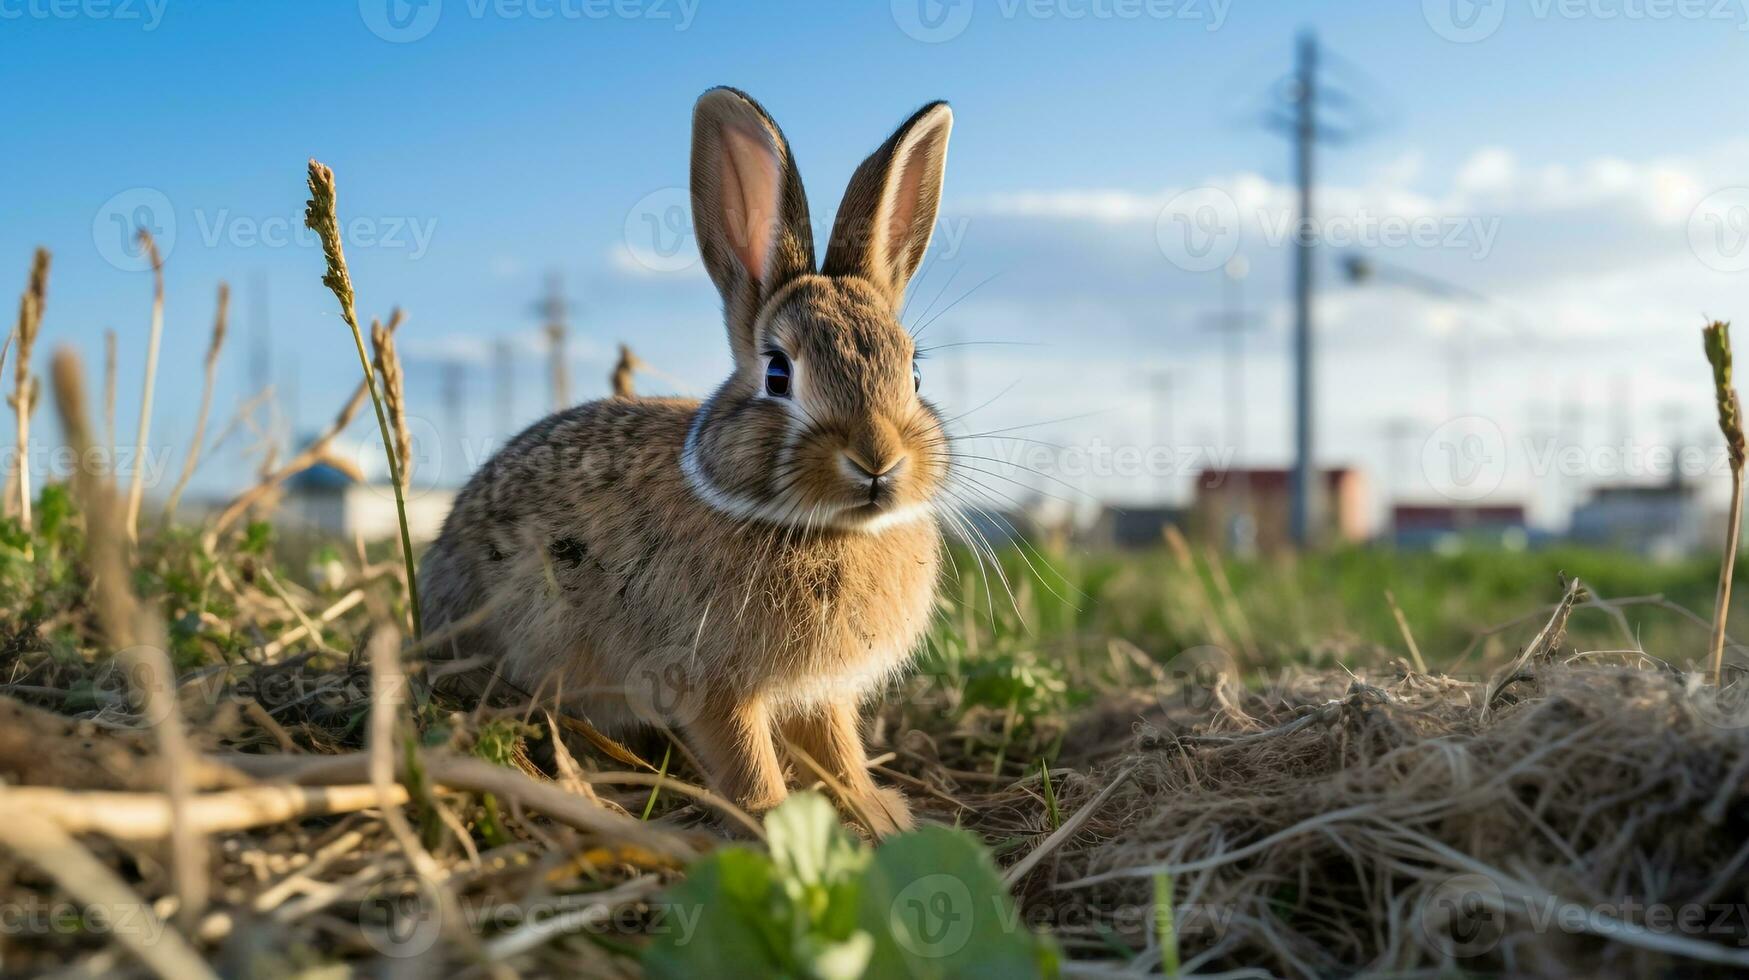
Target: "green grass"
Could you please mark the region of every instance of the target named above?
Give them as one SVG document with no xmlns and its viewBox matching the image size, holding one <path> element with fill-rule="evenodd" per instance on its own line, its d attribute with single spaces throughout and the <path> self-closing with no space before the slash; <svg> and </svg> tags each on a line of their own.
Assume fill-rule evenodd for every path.
<svg viewBox="0 0 1749 980">
<path fill-rule="evenodd" d="M 1696 665 L 1705 649 L 1717 572 L 1716 555 L 1660 564 L 1619 552 L 1572 548 L 1532 552 L 1480 551 L 1450 555 L 1358 548 L 1288 559 L 1231 560 L 1198 555 L 1195 570 L 1186 570 L 1166 548 L 1140 552 L 1038 555 L 1003 552 L 1001 577 L 956 549 L 940 611 L 920 660 L 920 671 L 958 714 L 992 713 L 996 734 L 987 739 L 988 771 L 1000 772 L 1005 761 L 1049 757 L 1063 717 L 1101 694 L 1133 684 L 1136 659 L 1169 669 L 1182 657 L 1204 657 L 1218 646 L 1251 685 L 1263 684 L 1284 667 L 1385 668 L 1410 656 L 1384 591 L 1392 590 L 1431 670 L 1462 676 L 1481 675 L 1513 655 L 1547 618 L 1543 611 L 1560 597 L 1562 577 L 1577 577 L 1606 601 L 1656 596 L 1693 612 L 1697 621 L 1652 601 L 1624 604 L 1620 621 L 1596 606 L 1580 606 L 1569 627 L 1571 646 L 1580 651 L 1639 649 L 1679 665 Z M 1749 609 L 1738 600 L 1734 622 L 1748 622 Z M 1223 572 L 1231 592 L 1217 585 Z"/>
<path fill-rule="evenodd" d="M 1035 576 L 1014 552 L 1002 560 L 1013 596 L 992 576 L 988 586 L 967 555 L 958 556 L 960 606 L 940 619 L 931 636 L 932 657 L 942 669 L 975 679 L 963 662 L 967 650 L 1048 647 L 1057 653 L 1086 652 L 1108 637 L 1122 636 L 1158 658 L 1222 639 L 1209 626 L 1206 609 L 1229 639 L 1248 626 L 1262 655 L 1256 664 L 1351 662 L 1382 653 L 1407 655 L 1384 592 L 1391 588 L 1432 667 L 1450 664 L 1478 633 L 1531 612 L 1559 597 L 1561 576 L 1578 577 L 1605 600 L 1658 595 L 1708 619 L 1717 577 L 1716 556 L 1658 564 L 1628 553 L 1572 548 L 1533 552 L 1476 552 L 1448 555 L 1357 548 L 1291 559 L 1222 560 L 1238 603 L 1223 603 L 1202 557 L 1194 575 L 1186 574 L 1166 551 L 1050 555 L 1050 570 Z M 1666 610 L 1631 606 L 1624 609 L 1648 646 L 1687 646 L 1695 637 L 1680 616 Z M 1622 637 L 1605 616 L 1574 623 L 1576 636 L 1618 644 Z"/>
</svg>

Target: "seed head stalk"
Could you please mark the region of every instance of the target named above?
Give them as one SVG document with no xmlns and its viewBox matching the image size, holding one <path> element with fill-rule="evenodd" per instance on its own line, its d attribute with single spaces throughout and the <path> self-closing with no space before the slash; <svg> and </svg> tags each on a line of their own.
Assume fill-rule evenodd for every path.
<svg viewBox="0 0 1749 980">
<path fill-rule="evenodd" d="M 1703 346 L 1712 369 L 1720 429 L 1726 441 L 1732 481 L 1727 533 L 1715 601 L 1715 617 L 1711 641 L 1709 674 L 1715 686 L 1723 684 L 1723 654 L 1732 583 L 1742 519 L 1746 446 L 1740 402 L 1732 379 L 1732 357 L 1728 323 L 1715 321 L 1703 329 Z"/>
<path fill-rule="evenodd" d="M 154 279 L 154 290 L 135 459 L 126 505 L 126 533 L 131 544 L 138 542 L 138 520 L 143 498 L 144 461 L 147 457 L 154 396 L 155 378 L 158 364 L 163 322 L 164 301 L 163 266 L 162 258 L 150 233 L 144 227 L 138 231 L 138 240 L 149 257 Z"/>
<path fill-rule="evenodd" d="M 32 267 L 26 290 L 21 298 L 17 324 L 13 332 L 16 342 L 15 391 L 8 399 L 16 414 L 16 456 L 17 487 L 21 527 L 28 533 L 32 527 L 32 504 L 30 488 L 29 443 L 30 418 L 37 400 L 39 386 L 30 369 L 32 351 L 40 329 L 50 265 L 50 252 L 39 247 L 34 254 Z M 25 551 L 31 551 L 28 542 Z"/>
<path fill-rule="evenodd" d="M 422 620 L 403 487 L 403 479 L 395 442 L 355 310 L 355 295 L 346 264 L 339 230 L 334 176 L 331 169 L 311 158 L 308 168 L 308 184 L 311 196 L 306 208 L 305 223 L 322 241 L 327 270 L 322 282 L 336 295 L 344 319 L 351 330 L 364 379 L 377 419 L 394 491 L 413 631 L 416 639 L 422 636 Z"/>
</svg>

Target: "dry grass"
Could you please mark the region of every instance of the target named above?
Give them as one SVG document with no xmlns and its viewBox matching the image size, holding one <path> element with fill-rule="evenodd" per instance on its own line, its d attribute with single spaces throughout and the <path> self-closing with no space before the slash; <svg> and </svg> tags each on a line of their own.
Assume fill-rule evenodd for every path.
<svg viewBox="0 0 1749 980">
<path fill-rule="evenodd" d="M 965 826 L 995 846 L 1030 924 L 1048 928 L 1082 971 L 1147 972 L 1160 967 L 1155 890 L 1165 881 L 1175 905 L 1173 950 L 1186 974 L 1251 969 L 1292 976 L 1499 970 L 1519 975 L 1640 976 L 1749 967 L 1749 922 L 1738 914 L 1749 888 L 1749 729 L 1738 684 L 1723 691 L 1647 657 L 1580 656 L 1563 638 L 1565 622 L 1584 595 L 1574 586 L 1516 656 L 1487 676 L 1458 680 L 1396 664 L 1371 672 L 1292 670 L 1261 686 L 1218 655 L 1188 665 L 1129 661 L 1095 702 L 1007 739 L 1004 775 L 989 775 L 995 713 L 969 711 L 931 677 L 915 678 L 886 699 L 873 728 L 879 767 L 909 792 L 923 820 Z M 137 896 L 155 930 L 192 906 L 164 847 L 179 829 L 209 843 L 205 909 L 177 933 L 222 973 L 241 972 L 243 954 L 359 961 L 403 956 L 427 969 L 628 975 L 657 890 L 697 854 L 749 834 L 680 756 L 657 778 L 645 746 L 617 745 L 541 704 L 464 705 L 436 693 L 424 654 L 446 638 L 402 648 L 393 625 L 358 601 L 318 626 L 332 655 L 297 640 L 278 601 L 249 582 L 249 556 L 222 555 L 209 575 L 236 611 L 201 642 L 242 639 L 242 655 L 181 673 L 177 694 L 198 763 L 167 767 L 152 702 L 132 697 L 96 651 L 82 664 L 44 650 L 12 650 L 0 729 L 0 770 L 15 787 L 7 797 L 79 842 Z M 0 951 L 12 965 L 121 963 L 102 933 L 9 935 Z M 22 907 L 95 888 L 0 860 L 0 891 Z M 358 566 L 340 588 L 386 598 L 401 585 L 382 567 Z M 1676 928 L 1655 910 L 1705 910 L 1700 923 Z M 314 620 L 332 600 L 286 588 Z M 162 781 L 178 770 L 192 782 L 182 805 Z M 663 786 L 651 821 L 640 821 L 654 782 Z"/>
<path fill-rule="evenodd" d="M 1745 651 L 1724 634 L 1722 601 L 1714 648 L 1697 639 L 1713 623 L 1657 594 L 1602 599 L 1571 579 L 1555 596 L 1522 595 L 1523 617 L 1477 632 L 1467 648 L 1419 631 L 1409 592 L 1374 591 L 1408 660 L 1350 637 L 1272 637 L 1282 609 L 1297 617 L 1329 596 L 1267 591 L 1176 536 L 1151 567 L 1172 569 L 1166 588 L 1141 563 L 1056 586 L 1038 577 L 995 575 L 1023 629 L 1011 629 L 970 553 L 961 552 L 920 672 L 885 692 L 869 732 L 880 777 L 904 788 L 922 821 L 966 827 L 990 846 L 1030 925 L 1050 932 L 1077 973 L 1216 975 L 1740 975 L 1749 955 L 1749 675 L 1672 666 Z M 312 161 L 310 220 L 325 242 L 329 284 L 354 335 L 363 377 L 326 432 L 195 530 L 165 524 L 127 547 L 139 500 L 83 467 L 36 528 L 0 540 L 0 907 L 17 913 L 0 938 L 7 973 L 279 976 L 338 967 L 474 976 L 635 976 L 648 930 L 666 921 L 661 889 L 714 849 L 763 841 L 759 824 L 704 785 L 683 741 L 615 742 L 549 698 L 458 699 L 441 676 L 471 665 L 453 645 L 469 624 L 405 642 L 401 624 L 415 586 L 404 525 L 399 556 L 318 546 L 338 575 L 303 576 L 263 523 L 284 480 L 321 461 L 370 397 L 398 490 L 412 461 L 393 315 L 365 349 L 339 239 L 332 173 Z M 94 440 L 78 358 L 59 351 L 52 376 L 62 431 L 81 459 Z M 17 334 L 21 440 L 34 386 L 25 364 L 42 303 L 34 271 Z M 1645 651 L 1632 610 L 1658 614 L 1690 632 L 1669 662 Z M 1595 611 L 1621 649 L 1581 649 L 1568 627 Z M 615 394 L 630 398 L 637 360 L 623 347 Z M 1289 642 L 1309 665 L 1270 671 Z M 1185 628 L 1209 645 L 1168 657 Z M 1462 678 L 1427 670 L 1426 662 L 1482 668 Z M 225 330 L 222 293 L 207 385 Z"/>
</svg>

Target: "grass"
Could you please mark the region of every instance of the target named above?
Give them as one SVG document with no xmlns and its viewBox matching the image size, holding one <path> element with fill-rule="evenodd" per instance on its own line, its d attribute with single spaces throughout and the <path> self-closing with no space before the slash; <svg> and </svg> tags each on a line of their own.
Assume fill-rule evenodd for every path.
<svg viewBox="0 0 1749 980">
<path fill-rule="evenodd" d="M 885 699 L 880 720 L 892 778 L 905 784 L 927 820 L 971 828 L 1003 866 L 1016 863 L 1081 812 L 1130 750 L 1132 720 L 1154 712 L 1118 708 L 1188 651 L 1208 645 L 1207 592 L 1178 574 L 1171 551 L 1052 557 L 1064 599 L 1018 575 L 1016 597 L 986 593 L 967 552 L 917 673 Z M 649 826 L 674 848 L 713 849 L 732 823 L 694 794 L 700 778 L 682 754 L 665 758 L 657 746 L 620 746 L 647 766 L 629 772 L 624 760 L 536 714 L 500 712 L 447 700 L 414 677 L 409 693 L 403 774 L 419 843 L 458 885 L 470 908 L 539 905 L 538 895 L 615 894 L 632 923 L 605 936 L 581 929 L 519 953 L 519 968 L 539 973 L 573 957 L 634 969 L 659 884 L 674 877 L 675 859 L 556 821 L 510 791 L 462 788 L 430 773 L 457 752 L 519 781 L 572 786 L 582 801 Z M 361 602 L 330 621 L 320 614 L 355 588 L 400 590 L 395 549 L 340 559 L 351 567 L 338 582 L 310 576 L 310 543 L 280 540 L 269 524 L 257 523 L 208 554 L 194 531 L 168 529 L 143 539 L 131 578 L 133 591 L 162 614 L 191 732 L 209 758 L 246 754 L 301 765 L 368 752 L 369 683 L 358 653 L 384 624 Z M 1220 613 L 1230 623 L 1243 618 L 1260 641 L 1238 678 L 1256 697 L 1280 699 L 1300 672 L 1338 667 L 1369 675 L 1407 658 L 1382 583 L 1388 582 L 1430 658 L 1486 677 L 1542 628 L 1558 570 L 1586 574 L 1604 597 L 1659 595 L 1690 601 L 1709 595 L 1708 559 L 1656 566 L 1621 555 L 1574 550 L 1541 554 L 1416 555 L 1353 551 L 1279 562 L 1227 562 L 1239 604 Z M 139 724 L 122 678 L 116 677 L 86 592 L 86 523 L 62 484 L 49 484 L 39 496 L 30 556 L 16 520 L 0 524 L 0 665 L 10 680 L 0 693 L 53 713 L 124 732 Z M 349 854 L 306 873 L 347 895 L 352 942 L 324 938 L 335 922 L 300 917 L 294 902 L 260 937 L 325 962 L 372 955 L 374 884 L 411 872 L 390 829 L 363 813 L 300 819 L 206 837 L 215 862 L 212 909 L 258 902 L 263 889 L 298 878 L 303 856 L 360 835 Z M 1116 922 L 1085 942 L 1073 927 L 1061 934 L 1070 957 L 1108 957 L 1121 947 L 1171 963 L 1158 917 L 1152 913 L 1130 929 Z M 1706 628 L 1660 604 L 1623 607 L 1636 634 L 1703 651 Z M 6 938 L 8 960 L 45 963 L 102 953 L 103 936 Z M 1581 603 L 1572 614 L 1568 647 L 1619 647 L 1621 626 L 1603 607 Z M 171 883 L 141 868 L 128 883 L 145 897 L 175 892 Z M 1061 849 L 1065 859 L 1110 830 L 1077 825 Z M 263 648 L 314 621 L 314 637 L 264 659 Z M 11 889 L 52 896 L 55 889 L 13 871 L 0 878 Z M 1036 883 L 1020 889 L 1024 915 L 1049 915 Z M 447 939 L 434 948 L 465 963 L 469 944 Z M 516 930 L 487 925 L 477 939 L 510 941 Z M 245 857 L 282 871 L 240 877 Z M 1171 941 L 1198 951 L 1208 936 L 1192 930 Z M 94 852 L 119 861 L 129 845 L 101 843 Z M 1058 874 L 1047 855 L 1025 879 Z M 192 929 L 219 929 L 211 910 Z M 556 760 L 561 741 L 574 773 Z M 1164 907 L 1150 890 L 1147 908 Z"/>
<path fill-rule="evenodd" d="M 197 528 L 150 522 L 126 548 L 138 501 L 93 472 L 45 482 L 0 527 L 0 899 L 9 908 L 120 909 L 139 923 L 33 920 L 0 936 L 8 971 L 147 969 L 165 975 L 300 975 L 347 967 L 493 975 L 692 976 L 727 966 L 807 976 L 955 976 L 1000 963 L 1002 975 L 1052 975 L 1062 967 L 1180 975 L 1260 968 L 1278 974 L 1525 972 L 1639 975 L 1749 968 L 1749 922 L 1695 934 L 1662 930 L 1621 903 L 1705 906 L 1749 897 L 1749 712 L 1740 671 L 1707 670 L 1715 629 L 1731 664 L 1744 650 L 1723 634 L 1732 553 L 1658 565 L 1628 554 L 1577 549 L 1435 555 L 1366 548 L 1242 562 L 1171 539 L 1144 553 L 956 548 L 916 671 L 884 691 L 869 722 L 880 778 L 905 790 L 927 827 L 871 846 L 846 831 L 826 796 L 810 791 L 758 822 L 709 791 L 683 740 L 616 741 L 547 704 L 463 700 L 435 681 L 447 635 L 420 637 L 412 545 L 400 501 L 410 456 L 392 318 L 365 342 L 339 240 L 332 173 L 311 162 L 309 222 L 323 237 L 328 285 L 352 332 L 363 378 L 326 433 Z M 277 486 L 325 455 L 369 398 L 403 515 L 400 540 L 364 546 L 281 534 L 270 519 Z M 54 391 L 65 437 L 78 449 L 93 442 L 77 357 L 55 354 Z M 32 342 L 42 318 L 46 253 L 21 305 Z M 14 367 L 23 434 L 36 385 L 23 359 Z M 1575 912 L 1570 930 L 1535 925 Z"/>
</svg>

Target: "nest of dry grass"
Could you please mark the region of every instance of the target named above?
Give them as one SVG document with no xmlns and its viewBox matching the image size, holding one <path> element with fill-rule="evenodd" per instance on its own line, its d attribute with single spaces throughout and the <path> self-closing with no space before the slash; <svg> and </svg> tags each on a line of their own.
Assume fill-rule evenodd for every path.
<svg viewBox="0 0 1749 980">
<path fill-rule="evenodd" d="M 1225 673 L 1104 708 L 1086 723 L 1097 729 L 1128 719 L 1134 732 L 1124 751 L 1083 756 L 1055 774 L 1058 807 L 1085 819 L 1071 836 L 1017 882 L 1027 920 L 1048 926 L 1072 954 L 1157 970 L 1156 883 L 1163 875 L 1173 883 L 1184 972 L 1248 971 L 1287 976 L 1472 972 L 1548 976 L 1738 975 L 1749 960 L 1749 719 L 1694 678 L 1665 669 L 1555 661 L 1525 663 L 1488 703 L 1495 680 L 1464 681 L 1402 669 L 1375 681 L 1338 672 L 1288 674 L 1264 691 L 1246 690 Z M 1037 820 L 1039 780 L 966 802 L 993 822 Z"/>
</svg>

